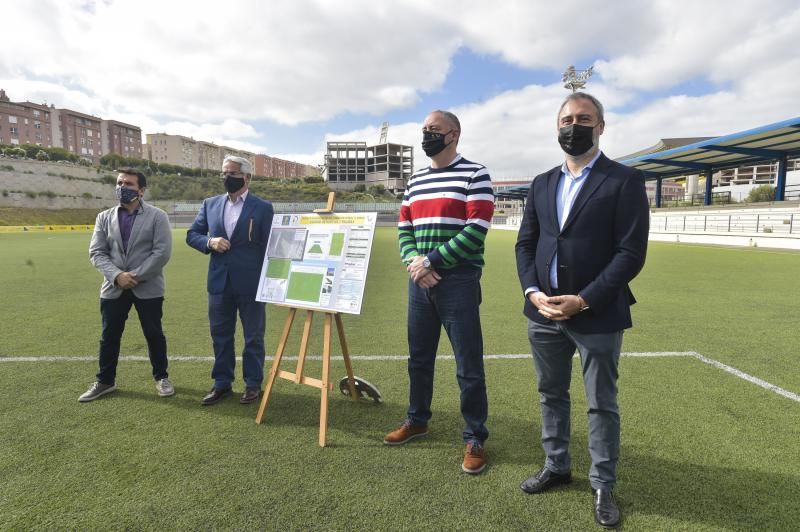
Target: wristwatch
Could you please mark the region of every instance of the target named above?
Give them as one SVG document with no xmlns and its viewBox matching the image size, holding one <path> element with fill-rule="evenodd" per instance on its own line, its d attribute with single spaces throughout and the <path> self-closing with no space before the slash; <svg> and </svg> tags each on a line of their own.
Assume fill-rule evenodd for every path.
<svg viewBox="0 0 800 532">
<path fill-rule="evenodd" d="M 431 264 L 430 259 L 426 256 L 423 260 L 422 264 L 425 269 L 431 269 Z"/>
</svg>

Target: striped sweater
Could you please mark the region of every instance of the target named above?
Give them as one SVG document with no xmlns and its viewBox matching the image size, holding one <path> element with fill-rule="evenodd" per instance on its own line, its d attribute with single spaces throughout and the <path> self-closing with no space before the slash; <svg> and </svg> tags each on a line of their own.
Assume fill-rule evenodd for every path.
<svg viewBox="0 0 800 532">
<path fill-rule="evenodd" d="M 442 168 L 426 168 L 418 170 L 410 177 L 403 199 L 398 224 L 400 254 L 403 261 L 407 262 L 419 255 L 427 255 L 433 268 L 446 270 L 465 265 L 481 268 L 484 264 L 484 242 L 493 213 L 493 194 L 489 172 L 483 165 L 469 161 L 459 155 L 449 166 Z"/>
</svg>

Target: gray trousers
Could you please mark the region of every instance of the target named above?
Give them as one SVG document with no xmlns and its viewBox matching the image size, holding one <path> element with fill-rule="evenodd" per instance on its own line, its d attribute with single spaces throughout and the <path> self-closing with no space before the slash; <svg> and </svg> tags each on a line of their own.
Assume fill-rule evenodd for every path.
<svg viewBox="0 0 800 532">
<path fill-rule="evenodd" d="M 577 348 L 580 355 L 583 379 L 588 408 L 589 434 L 589 451 L 592 462 L 589 475 L 592 488 L 613 488 L 616 480 L 616 466 L 619 457 L 620 421 L 617 393 L 618 366 L 622 343 L 623 331 L 597 334 L 584 334 L 571 331 L 565 323 L 555 322 L 545 325 L 529 320 L 528 332 L 536 371 L 542 418 L 542 444 L 546 457 L 545 467 L 556 473 L 566 473 L 571 467 L 569 451 L 570 433 L 570 388 L 573 356 Z"/>
</svg>

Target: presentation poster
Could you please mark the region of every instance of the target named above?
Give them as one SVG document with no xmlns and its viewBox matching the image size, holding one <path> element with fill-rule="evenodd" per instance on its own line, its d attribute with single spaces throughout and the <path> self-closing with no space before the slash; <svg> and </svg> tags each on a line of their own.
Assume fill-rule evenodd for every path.
<svg viewBox="0 0 800 532">
<path fill-rule="evenodd" d="M 311 213 L 307 214 L 275 214 L 263 266 L 256 300 L 268 303 L 276 303 L 312 309 L 335 311 L 345 313 L 360 314 L 377 216 L 377 213 L 347 213 L 324 215 Z"/>
</svg>

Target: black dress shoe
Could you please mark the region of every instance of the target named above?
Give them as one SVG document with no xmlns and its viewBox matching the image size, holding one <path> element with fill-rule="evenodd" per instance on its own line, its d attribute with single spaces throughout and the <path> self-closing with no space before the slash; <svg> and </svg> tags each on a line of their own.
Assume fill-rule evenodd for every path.
<svg viewBox="0 0 800 532">
<path fill-rule="evenodd" d="M 222 389 L 218 389 L 214 387 L 210 391 L 202 400 L 201 403 L 202 406 L 209 406 L 215 404 L 226 397 L 232 392 L 232 388 Z"/>
<path fill-rule="evenodd" d="M 255 387 L 247 387 L 245 391 L 240 398 L 240 404 L 250 404 L 254 402 L 258 399 L 260 393 L 260 389 Z"/>
<path fill-rule="evenodd" d="M 593 489 L 594 501 L 594 514 L 596 522 L 601 526 L 605 528 L 616 528 L 620 520 L 620 511 L 614 499 L 612 489 L 602 488 L 600 489 Z"/>
<path fill-rule="evenodd" d="M 539 471 L 524 481 L 520 486 L 523 491 L 530 494 L 540 493 L 553 487 L 571 482 L 571 472 L 560 474 L 555 473 L 544 467 Z"/>
</svg>

